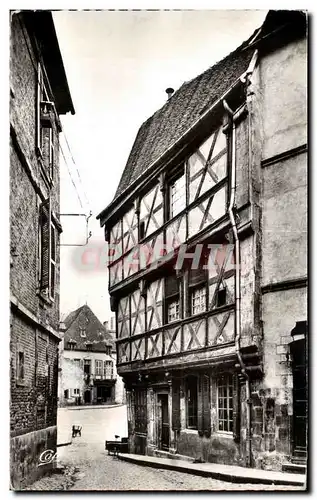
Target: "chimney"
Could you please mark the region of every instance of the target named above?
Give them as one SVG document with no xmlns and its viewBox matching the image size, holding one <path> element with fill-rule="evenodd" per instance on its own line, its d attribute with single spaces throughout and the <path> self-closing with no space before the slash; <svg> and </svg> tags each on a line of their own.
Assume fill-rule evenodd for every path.
<svg viewBox="0 0 317 500">
<path fill-rule="evenodd" d="M 173 94 L 174 93 L 174 89 L 169 87 L 170 88 L 168 88 L 164 91 L 167 93 L 168 97 L 169 100 L 170 98 Z"/>
</svg>

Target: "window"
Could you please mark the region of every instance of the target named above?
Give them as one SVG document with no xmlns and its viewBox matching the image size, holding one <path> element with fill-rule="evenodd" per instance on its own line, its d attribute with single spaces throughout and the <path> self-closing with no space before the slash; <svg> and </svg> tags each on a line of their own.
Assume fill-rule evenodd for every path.
<svg viewBox="0 0 317 500">
<path fill-rule="evenodd" d="M 217 395 L 218 417 L 218 431 L 225 432 L 233 432 L 233 379 L 231 375 L 222 376 L 217 379 Z"/>
<path fill-rule="evenodd" d="M 224 287 L 219 287 L 217 294 L 217 307 L 220 307 L 225 305 L 226 303 L 226 288 Z"/>
<path fill-rule="evenodd" d="M 181 318 L 180 309 L 179 282 L 176 276 L 175 270 L 172 270 L 170 274 L 165 278 L 165 288 L 166 310 L 166 323 L 170 323 L 177 320 Z"/>
<path fill-rule="evenodd" d="M 77 389 L 73 389 L 73 393 L 76 397 L 76 395 L 79 396 L 80 392 L 79 388 L 75 388 Z"/>
<path fill-rule="evenodd" d="M 102 375 L 102 360 L 95 360 L 95 375 L 100 376 Z"/>
<path fill-rule="evenodd" d="M 174 300 L 176 301 L 170 301 L 167 305 L 168 316 L 167 321 L 169 323 L 178 320 L 180 316 L 179 315 L 179 300 Z"/>
<path fill-rule="evenodd" d="M 84 362 L 84 372 L 86 375 L 90 375 L 91 371 L 91 360 L 87 359 L 85 359 Z"/>
<path fill-rule="evenodd" d="M 169 218 L 172 218 L 182 211 L 186 206 L 186 189 L 185 176 L 184 171 L 182 174 L 173 180 L 169 184 L 168 190 L 169 202 Z"/>
<path fill-rule="evenodd" d="M 40 290 L 43 295 L 53 301 L 55 297 L 56 279 L 57 244 L 57 231 L 55 226 L 52 221 L 50 205 L 50 198 L 40 205 L 40 211 L 39 224 L 40 228 L 39 235 L 39 270 Z"/>
<path fill-rule="evenodd" d="M 68 390 L 64 390 L 64 398 L 67 399 L 69 398 L 69 390 L 67 389 Z"/>
<path fill-rule="evenodd" d="M 80 361 L 82 360 L 78 359 L 74 359 L 74 363 L 76 367 L 80 367 Z"/>
<path fill-rule="evenodd" d="M 143 221 L 141 221 L 139 227 L 139 240 L 142 240 L 145 236 L 145 222 Z"/>
<path fill-rule="evenodd" d="M 192 315 L 198 314 L 205 311 L 206 309 L 206 287 L 198 287 L 200 288 L 193 289 L 191 296 L 191 309 Z"/>
<path fill-rule="evenodd" d="M 54 176 L 54 163 L 55 159 L 54 150 L 54 146 L 53 123 L 55 119 L 55 115 L 54 106 L 47 87 L 45 84 L 44 77 L 40 64 L 38 66 L 38 81 L 37 104 L 37 148 L 42 161 L 42 165 L 49 180 L 52 181 Z"/>
<path fill-rule="evenodd" d="M 198 384 L 198 378 L 195 376 L 188 376 L 186 382 L 186 387 L 187 391 L 186 394 L 187 424 L 187 428 L 192 429 L 197 429 L 197 409 L 198 407 L 197 402 L 198 392 L 197 388 Z"/>
<path fill-rule="evenodd" d="M 189 289 L 189 303 L 190 315 L 198 314 L 206 311 L 207 301 L 207 271 L 202 268 L 203 263 L 198 269 L 189 269 L 189 279 L 188 283 Z"/>
<path fill-rule="evenodd" d="M 113 377 L 113 362 L 109 360 L 105 361 L 104 362 L 104 374 L 105 378 L 110 379 L 114 378 Z"/>
<path fill-rule="evenodd" d="M 80 327 L 80 335 L 82 338 L 86 338 L 86 332 L 85 328 Z"/>
<path fill-rule="evenodd" d="M 24 352 L 20 351 L 17 354 L 17 377 L 18 381 L 24 381 L 25 374 L 24 369 Z"/>
<path fill-rule="evenodd" d="M 68 349 L 73 350 L 74 350 L 74 349 L 76 345 L 76 341 L 74 340 L 69 340 L 67 343 Z"/>
</svg>

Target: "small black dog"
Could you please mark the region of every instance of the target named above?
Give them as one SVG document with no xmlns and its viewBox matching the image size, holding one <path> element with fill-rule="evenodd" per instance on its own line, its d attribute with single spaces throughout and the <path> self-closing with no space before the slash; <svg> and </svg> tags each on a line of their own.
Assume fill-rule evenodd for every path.
<svg viewBox="0 0 317 500">
<path fill-rule="evenodd" d="M 73 438 L 77 436 L 80 436 L 81 438 L 81 431 L 82 427 L 77 425 L 73 425 L 72 428 L 72 436 Z"/>
</svg>

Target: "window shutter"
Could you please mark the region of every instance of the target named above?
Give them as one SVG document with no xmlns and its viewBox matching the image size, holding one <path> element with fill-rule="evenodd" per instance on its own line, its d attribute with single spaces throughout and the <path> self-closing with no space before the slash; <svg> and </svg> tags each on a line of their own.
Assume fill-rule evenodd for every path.
<svg viewBox="0 0 317 500">
<path fill-rule="evenodd" d="M 240 403 L 240 393 L 239 382 L 237 374 L 234 374 L 233 377 L 233 436 L 235 441 L 239 443 L 240 437 L 240 413 L 239 409 Z"/>
<path fill-rule="evenodd" d="M 174 270 L 172 270 L 171 274 L 168 275 L 165 279 L 165 296 L 166 298 L 174 295 L 179 294 L 179 283 Z"/>
<path fill-rule="evenodd" d="M 201 264 L 199 265 L 202 266 L 197 269 L 190 269 L 189 272 L 189 286 L 196 285 L 207 281 L 207 274 L 206 270 L 202 268 L 203 264 Z"/>
<path fill-rule="evenodd" d="M 206 437 L 210 437 L 211 433 L 211 424 L 210 401 L 210 379 L 208 375 L 203 375 L 202 378 L 203 379 L 202 384 L 202 388 L 203 410 L 203 425 L 204 433 Z"/>
<path fill-rule="evenodd" d="M 51 224 L 50 203 L 49 199 L 43 203 L 40 208 L 40 216 L 41 238 L 41 263 L 40 286 L 42 291 L 49 289 L 50 279 L 50 242 Z"/>
<path fill-rule="evenodd" d="M 40 133 L 41 135 L 40 120 L 40 106 L 42 91 L 41 92 L 42 80 L 42 73 L 40 63 L 38 63 L 38 72 L 37 93 L 37 106 L 36 127 L 36 144 L 38 149 L 42 148 L 41 147 L 41 140 Z"/>
<path fill-rule="evenodd" d="M 172 384 L 172 429 L 175 430 L 180 430 L 181 426 L 180 415 L 180 380 L 173 379 Z"/>
<path fill-rule="evenodd" d="M 202 436 L 204 431 L 204 425 L 203 404 L 203 375 L 199 375 L 198 380 L 198 388 L 197 409 L 197 425 L 198 433 L 201 437 Z"/>
</svg>

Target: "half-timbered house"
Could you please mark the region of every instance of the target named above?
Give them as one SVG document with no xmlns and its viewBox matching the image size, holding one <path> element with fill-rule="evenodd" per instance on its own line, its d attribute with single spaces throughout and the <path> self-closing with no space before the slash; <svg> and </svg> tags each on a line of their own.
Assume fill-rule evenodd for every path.
<svg viewBox="0 0 317 500">
<path fill-rule="evenodd" d="M 261 27 L 237 49 L 198 77 L 185 83 L 174 93 L 168 88 L 168 101 L 140 127 L 113 201 L 98 215 L 109 245 L 109 287 L 112 310 L 116 312 L 118 372 L 124 379 L 127 390 L 130 453 L 184 455 L 207 461 L 273 468 L 306 457 L 306 280 L 306 16 L 298 11 L 270 11 Z"/>
</svg>

